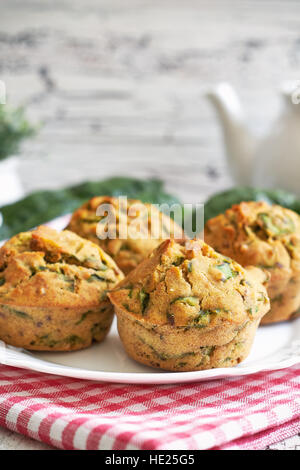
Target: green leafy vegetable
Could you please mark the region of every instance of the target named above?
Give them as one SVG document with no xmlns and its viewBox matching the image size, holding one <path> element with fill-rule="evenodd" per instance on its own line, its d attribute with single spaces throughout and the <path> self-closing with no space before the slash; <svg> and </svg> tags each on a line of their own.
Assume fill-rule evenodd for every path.
<svg viewBox="0 0 300 470">
<path fill-rule="evenodd" d="M 145 292 L 143 288 L 142 288 L 139 293 L 139 298 L 141 306 L 142 313 L 144 313 L 148 305 L 149 301 L 149 294 L 146 292 Z"/>
<path fill-rule="evenodd" d="M 108 326 L 104 326 L 100 323 L 95 323 L 92 327 L 90 331 L 93 336 L 94 337 L 105 331 L 107 331 L 109 327 Z"/>
<path fill-rule="evenodd" d="M 38 225 L 46 222 L 54 218 L 71 212 L 93 196 L 103 195 L 114 196 L 126 195 L 130 198 L 140 199 L 144 202 L 157 203 L 167 203 L 171 204 L 178 201 L 176 198 L 165 193 L 163 189 L 163 183 L 158 180 L 141 180 L 130 178 L 116 177 L 111 179 L 95 182 L 88 182 L 75 186 L 64 189 L 48 191 L 38 191 L 15 203 L 0 208 L 0 220 L 2 215 L 3 221 L 0 227 L 0 239 L 9 238 L 19 232 L 28 230 Z"/>
<path fill-rule="evenodd" d="M 22 140 L 31 136 L 35 133 L 35 130 L 26 119 L 23 108 L 11 109 L 6 106 L 8 105 L 0 105 L 0 161 L 10 156 L 18 153 L 19 147 Z"/>
<path fill-rule="evenodd" d="M 184 261 L 184 257 L 178 257 L 173 261 L 172 265 L 176 266 L 180 266 L 180 264 Z"/>
<path fill-rule="evenodd" d="M 232 270 L 229 263 L 226 262 L 219 265 L 215 266 L 217 269 L 221 271 L 223 275 L 222 280 L 225 281 L 231 278 L 236 277 L 238 273 L 237 272 Z"/>
<path fill-rule="evenodd" d="M 273 304 L 275 302 L 282 303 L 283 299 L 283 294 L 280 294 L 274 297 L 275 298 L 270 299 Z"/>
<path fill-rule="evenodd" d="M 76 335 L 71 335 L 67 337 L 61 342 L 65 342 L 71 345 L 71 347 L 75 346 L 76 344 L 80 344 L 84 343 L 84 340 L 80 337 Z"/>
<path fill-rule="evenodd" d="M 192 272 L 193 270 L 193 260 L 191 260 L 188 264 L 188 272 Z"/>
<path fill-rule="evenodd" d="M 26 319 L 32 319 L 32 318 L 29 314 L 19 310 L 13 308 L 8 305 L 2 305 L 1 308 L 5 310 L 9 313 L 13 314 L 21 318 Z"/>
<path fill-rule="evenodd" d="M 171 303 L 176 303 L 181 302 L 179 303 L 184 303 L 190 306 L 198 306 L 199 304 L 199 299 L 196 297 L 190 296 L 188 297 L 180 297 L 172 301 Z"/>
<path fill-rule="evenodd" d="M 52 336 L 48 334 L 43 336 L 37 337 L 36 341 L 33 341 L 29 344 L 34 345 L 36 344 L 41 345 L 45 345 L 51 348 L 53 348 L 59 345 L 66 343 L 71 345 L 71 347 L 75 346 L 77 344 L 83 344 L 84 340 L 80 337 L 76 335 L 71 335 L 67 337 L 60 340 L 56 340 L 51 337 Z"/>
<path fill-rule="evenodd" d="M 129 298 L 132 298 L 133 292 L 133 286 L 131 285 L 125 288 L 129 290 L 128 295 Z"/>
<path fill-rule="evenodd" d="M 141 343 L 146 345 L 152 352 L 156 357 L 162 361 L 165 361 L 169 359 L 180 359 L 191 356 L 196 356 L 196 354 L 194 351 L 181 353 L 182 354 L 170 354 L 163 352 L 161 352 L 156 349 L 150 344 L 143 339 L 142 337 L 138 336 L 137 338 Z"/>
<path fill-rule="evenodd" d="M 91 311 L 88 311 L 84 313 L 83 313 L 80 318 L 75 324 L 76 325 L 78 325 L 82 323 L 87 317 L 89 315 L 95 312 Z"/>
<path fill-rule="evenodd" d="M 75 280 L 71 278 L 72 277 L 66 275 L 60 272 L 58 276 L 65 282 L 67 286 L 67 290 L 74 292 L 75 290 Z"/>
<path fill-rule="evenodd" d="M 109 282 L 109 280 L 108 280 L 103 277 L 96 274 L 92 274 L 88 279 L 87 281 L 89 282 L 93 282 L 97 281 L 104 282 Z M 110 282 L 112 282 L 111 280 Z"/>
<path fill-rule="evenodd" d="M 288 217 L 285 218 L 285 220 L 280 220 L 274 221 L 270 215 L 265 213 L 261 213 L 257 215 L 259 216 L 258 217 L 261 222 L 266 233 L 270 236 L 279 236 L 291 233 L 295 230 L 295 227 L 293 221 Z"/>
<path fill-rule="evenodd" d="M 234 204 L 238 204 L 244 201 L 264 201 L 270 204 L 277 204 L 292 210 L 300 214 L 300 199 L 298 199 L 296 195 L 282 190 L 266 190 L 248 187 L 236 187 L 223 192 L 218 193 L 212 196 L 205 204 L 205 222 L 210 219 L 224 212 Z"/>
<path fill-rule="evenodd" d="M 211 315 L 212 313 L 213 315 L 213 311 L 200 309 L 199 313 L 198 314 L 194 319 L 193 322 L 193 326 L 200 328 L 204 328 L 205 327 L 210 323 Z"/>
</svg>

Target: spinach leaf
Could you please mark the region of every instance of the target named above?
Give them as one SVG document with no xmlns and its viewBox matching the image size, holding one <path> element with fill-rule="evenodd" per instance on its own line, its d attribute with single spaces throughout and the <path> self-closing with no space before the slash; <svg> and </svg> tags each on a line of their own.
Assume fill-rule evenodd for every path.
<svg viewBox="0 0 300 470">
<path fill-rule="evenodd" d="M 286 216 L 284 220 L 280 220 L 274 221 L 270 215 L 270 214 L 261 213 L 257 215 L 259 220 L 262 224 L 262 226 L 267 235 L 274 237 L 283 235 L 291 233 L 295 230 L 295 226 L 293 220 Z"/>
<path fill-rule="evenodd" d="M 139 298 L 141 306 L 142 313 L 143 315 L 148 305 L 149 301 L 150 298 L 149 293 L 145 292 L 143 288 L 142 288 L 139 293 Z"/>
<path fill-rule="evenodd" d="M 95 182 L 88 182 L 64 189 L 52 190 L 43 190 L 32 193 L 23 199 L 14 203 L 0 208 L 0 221 L 2 216 L 2 225 L 0 225 L 0 239 L 9 238 L 19 232 L 28 230 L 36 226 L 44 223 L 54 218 L 71 212 L 92 197 L 101 195 L 116 196 L 124 195 L 147 202 L 160 204 L 165 203 L 171 204 L 178 201 L 176 198 L 164 192 L 162 182 L 154 179 L 148 180 L 141 180 L 132 178 L 120 177 L 115 177 L 106 180 Z"/>
<path fill-rule="evenodd" d="M 216 266 L 215 266 L 223 275 L 222 280 L 225 281 L 238 275 L 238 272 L 232 270 L 229 263 L 225 262 Z"/>
<path fill-rule="evenodd" d="M 179 302 L 180 303 L 184 303 L 190 306 L 198 306 L 199 304 L 199 300 L 197 297 L 189 296 L 187 297 L 180 297 L 176 299 L 175 299 L 170 303 L 175 303 Z"/>
<path fill-rule="evenodd" d="M 113 281 L 106 279 L 103 277 L 96 274 L 92 274 L 88 279 L 87 282 L 91 283 L 92 282 L 113 282 Z"/>
<path fill-rule="evenodd" d="M 249 187 L 237 187 L 215 194 L 205 203 L 205 212 L 204 214 L 205 222 L 210 219 L 224 212 L 233 205 L 241 203 L 243 201 L 264 201 L 270 204 L 277 204 L 292 210 L 300 214 L 300 199 L 298 199 L 296 195 L 283 190 L 267 190 Z"/>
<path fill-rule="evenodd" d="M 5 105 L 0 105 L 0 160 L 2 160 L 10 156 L 10 155 L 14 155 L 18 152 L 20 143 L 22 140 L 31 136 L 35 133 L 36 129 L 32 127 L 30 123 L 26 120 L 23 108 L 10 109 Z"/>
</svg>

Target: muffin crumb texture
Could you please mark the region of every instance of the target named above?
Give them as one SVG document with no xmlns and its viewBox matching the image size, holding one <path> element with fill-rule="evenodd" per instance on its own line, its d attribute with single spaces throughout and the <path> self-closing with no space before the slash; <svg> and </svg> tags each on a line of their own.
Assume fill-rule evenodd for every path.
<svg viewBox="0 0 300 470">
<path fill-rule="evenodd" d="M 113 316 L 113 311 L 106 292 L 115 286 L 124 276 L 113 260 L 96 245 L 68 231 L 58 232 L 48 227 L 42 226 L 32 232 L 20 233 L 7 242 L 0 250 L 0 338 L 8 344 L 33 350 L 66 351 L 81 349 L 87 347 L 94 341 L 102 341 L 110 329 Z"/>
<path fill-rule="evenodd" d="M 248 355 L 258 325 L 262 317 L 269 310 L 269 301 L 264 284 L 267 276 L 258 268 L 244 269 L 236 262 L 225 256 L 219 254 L 201 240 L 177 242 L 173 240 L 166 240 L 156 250 L 133 271 L 108 295 L 114 305 L 118 320 L 118 328 L 121 339 L 129 355 L 137 361 L 150 366 L 175 371 L 186 371 L 233 366 L 242 361 Z"/>
<path fill-rule="evenodd" d="M 271 310 L 262 318 L 262 323 L 266 324 L 295 318 L 300 312 L 300 216 L 294 212 L 278 205 L 272 206 L 264 202 L 243 202 L 238 205 L 234 205 L 224 213 L 208 221 L 205 228 L 205 241 L 211 245 L 214 249 L 234 259 L 244 266 L 252 265 L 261 268 L 269 277 L 267 288 L 271 303 Z"/>
<path fill-rule="evenodd" d="M 183 234 L 182 229 L 169 217 L 158 210 L 154 205 L 131 199 L 125 201 L 116 197 L 100 196 L 93 198 L 75 211 L 67 228 L 81 236 L 92 241 L 97 244 L 111 256 L 122 271 L 127 274 L 136 267 L 143 260 L 166 238 L 182 238 Z M 107 216 L 105 210 L 106 204 L 110 211 L 111 220 Z M 98 215 L 99 206 L 103 208 L 102 215 Z M 109 237 L 105 238 L 104 233 L 110 233 Z"/>
</svg>

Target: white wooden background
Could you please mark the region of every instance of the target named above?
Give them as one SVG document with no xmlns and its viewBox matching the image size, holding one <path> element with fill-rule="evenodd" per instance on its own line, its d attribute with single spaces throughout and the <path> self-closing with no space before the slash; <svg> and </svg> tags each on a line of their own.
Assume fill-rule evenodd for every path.
<svg viewBox="0 0 300 470">
<path fill-rule="evenodd" d="M 251 128 L 259 134 L 265 132 L 279 110 L 281 102 L 277 91 L 283 79 L 300 79 L 300 2 L 296 0 L 48 0 L 1 0 L 0 5 L 0 79 L 6 81 L 9 103 L 26 104 L 31 119 L 44 124 L 38 136 L 24 146 L 21 170 L 22 181 L 26 190 L 56 187 L 89 179 L 98 179 L 113 175 L 131 175 L 139 177 L 158 177 L 164 179 L 168 190 L 178 195 L 185 202 L 203 202 L 209 194 L 229 186 L 231 181 L 227 171 L 220 132 L 214 113 L 204 96 L 209 87 L 220 81 L 230 81 L 237 89 L 246 107 Z M 0 430 L 0 448 L 43 448 L 47 447 L 4 430 Z M 271 448 L 297 448 L 300 444 L 299 436 Z"/>
</svg>

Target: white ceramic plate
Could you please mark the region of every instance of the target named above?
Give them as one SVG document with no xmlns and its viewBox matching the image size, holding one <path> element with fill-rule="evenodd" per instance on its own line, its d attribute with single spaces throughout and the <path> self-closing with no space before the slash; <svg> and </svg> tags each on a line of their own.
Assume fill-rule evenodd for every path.
<svg viewBox="0 0 300 470">
<path fill-rule="evenodd" d="M 138 384 L 165 384 L 189 382 L 207 380 L 251 374 L 265 370 L 273 370 L 285 368 L 300 362 L 300 318 L 290 323 L 262 327 L 258 330 L 250 356 L 243 363 L 233 368 L 223 368 L 192 372 L 165 372 L 141 365 L 130 359 L 125 352 L 119 339 L 115 322 L 106 340 L 100 344 L 95 344 L 90 348 L 82 351 L 59 353 L 45 353 L 29 352 L 6 345 L 0 341 L 0 363 L 23 368 L 59 375 L 101 381 Z"/>
<path fill-rule="evenodd" d="M 149 384 L 166 384 L 199 381 L 252 374 L 261 371 L 282 369 L 300 363 L 300 318 L 293 321 L 270 326 L 259 327 L 249 358 L 236 367 L 215 369 L 203 371 L 187 372 L 167 372 L 140 365 L 128 357 L 123 348 L 117 332 L 116 319 L 108 336 L 102 344 L 95 344 L 90 348 L 82 351 L 59 353 L 45 353 L 29 352 L 0 343 L 0 363 L 47 373 L 92 380 L 120 383 Z M 68 219 L 64 217 L 51 222 L 51 226 L 58 229 L 65 228 Z"/>
</svg>

